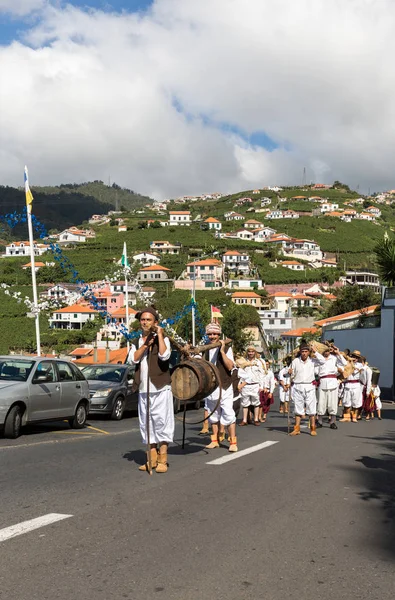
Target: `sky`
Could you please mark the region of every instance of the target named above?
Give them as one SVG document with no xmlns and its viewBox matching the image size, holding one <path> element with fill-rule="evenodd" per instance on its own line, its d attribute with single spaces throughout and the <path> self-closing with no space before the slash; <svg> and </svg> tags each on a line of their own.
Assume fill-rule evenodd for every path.
<svg viewBox="0 0 395 600">
<path fill-rule="evenodd" d="M 305 168 L 307 182 L 330 183 L 337 179 L 364 193 L 394 188 L 395 120 L 395 78 L 393 74 L 395 7 L 394 0 L 171 0 L 0 0 L 0 185 L 23 185 L 23 165 L 28 164 L 31 186 L 100 180 L 113 182 L 159 199 L 214 192 L 233 192 L 266 186 L 301 184 Z"/>
</svg>

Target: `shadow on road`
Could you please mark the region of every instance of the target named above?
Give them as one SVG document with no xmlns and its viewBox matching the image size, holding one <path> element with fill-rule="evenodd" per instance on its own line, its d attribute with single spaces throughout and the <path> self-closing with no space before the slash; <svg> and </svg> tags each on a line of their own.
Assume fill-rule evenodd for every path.
<svg viewBox="0 0 395 600">
<path fill-rule="evenodd" d="M 383 452 L 377 455 L 376 452 L 372 452 L 373 456 L 363 455 L 355 461 L 364 467 L 355 471 L 360 479 L 360 484 L 363 489 L 359 494 L 360 498 L 365 502 L 369 504 L 372 510 L 382 516 L 381 525 L 377 530 L 378 544 L 381 548 L 394 556 L 395 550 L 395 437 L 389 432 L 382 436 L 365 438 L 362 439 L 369 439 L 376 447 L 379 446 Z M 357 438 L 361 438 L 364 436 L 351 436 Z M 395 411 L 387 411 L 392 413 L 395 414 Z"/>
</svg>

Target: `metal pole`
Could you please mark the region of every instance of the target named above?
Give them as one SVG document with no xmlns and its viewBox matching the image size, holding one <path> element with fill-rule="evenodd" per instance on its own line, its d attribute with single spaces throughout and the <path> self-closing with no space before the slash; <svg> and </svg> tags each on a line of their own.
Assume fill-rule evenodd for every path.
<svg viewBox="0 0 395 600">
<path fill-rule="evenodd" d="M 129 333 L 129 303 L 128 282 L 127 274 L 127 270 L 126 266 L 124 270 L 125 280 L 125 287 L 126 307 L 126 328 L 128 335 Z M 129 354 L 130 348 L 130 344 L 129 337 L 127 337 L 127 351 Z"/>
<path fill-rule="evenodd" d="M 35 264 L 34 246 L 33 231 L 31 215 L 31 206 L 27 206 L 27 217 L 29 237 L 30 248 L 31 268 L 32 277 L 33 297 L 33 301 L 35 317 L 36 342 L 37 350 L 37 356 L 41 356 L 40 330 L 39 315 L 38 300 L 36 279 Z"/>
<path fill-rule="evenodd" d="M 195 304 L 196 278 L 195 267 L 193 267 L 193 280 L 192 297 L 193 301 L 192 312 L 192 345 L 194 346 L 196 345 L 196 341 L 195 320 Z"/>
</svg>

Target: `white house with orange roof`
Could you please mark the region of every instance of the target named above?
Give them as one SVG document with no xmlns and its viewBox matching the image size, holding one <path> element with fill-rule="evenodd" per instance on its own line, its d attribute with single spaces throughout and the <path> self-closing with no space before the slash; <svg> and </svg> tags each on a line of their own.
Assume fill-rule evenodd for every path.
<svg viewBox="0 0 395 600">
<path fill-rule="evenodd" d="M 189 211 L 169 211 L 169 226 L 179 225 L 184 226 L 189 226 L 191 223 L 191 212 Z"/>
<path fill-rule="evenodd" d="M 376 216 L 368 212 L 362 212 L 357 215 L 357 219 L 369 221 L 374 221 Z"/>
<path fill-rule="evenodd" d="M 250 270 L 250 258 L 248 254 L 244 252 L 240 252 L 236 250 L 229 250 L 222 255 L 222 262 L 226 270 L 233 272 L 238 272 L 244 274 L 248 274 Z"/>
<path fill-rule="evenodd" d="M 127 322 L 126 317 L 126 306 L 117 309 L 112 312 L 105 325 L 101 328 L 97 334 L 97 340 L 99 346 L 102 340 L 119 342 L 124 338 L 121 328 L 122 324 L 125 327 Z M 129 306 L 128 313 L 129 329 L 135 319 L 137 311 L 130 307 Z"/>
<path fill-rule="evenodd" d="M 238 239 L 247 240 L 245 241 L 250 241 L 254 239 L 254 234 L 252 230 L 244 229 L 240 229 L 235 232 Z"/>
<path fill-rule="evenodd" d="M 208 227 L 209 229 L 213 229 L 217 231 L 219 231 L 222 229 L 222 225 L 220 221 L 217 219 L 213 217 L 208 217 L 204 222 Z"/>
<path fill-rule="evenodd" d="M 35 273 L 43 267 L 51 265 L 54 266 L 55 263 L 48 263 L 48 264 L 41 262 L 35 261 L 35 269 L 34 267 Z M 32 263 L 30 262 L 23 265 L 22 264 L 22 269 L 24 270 L 31 269 L 32 265 Z"/>
<path fill-rule="evenodd" d="M 153 253 L 147 252 L 140 252 L 138 253 L 133 255 L 132 260 L 139 263 L 143 266 L 148 266 L 152 264 L 158 264 L 160 261 L 160 257 L 157 255 Z"/>
<path fill-rule="evenodd" d="M 224 269 L 223 263 L 220 260 L 208 258 L 188 263 L 186 266 L 186 272 L 185 274 L 188 279 L 200 279 L 204 281 L 223 281 Z"/>
<path fill-rule="evenodd" d="M 294 260 L 286 260 L 288 261 L 284 261 L 278 262 L 281 266 L 291 270 L 297 271 L 301 271 L 305 270 L 305 266 L 304 264 Z"/>
<path fill-rule="evenodd" d="M 320 207 L 321 213 L 325 213 L 329 212 L 338 211 L 339 207 L 339 204 L 337 203 L 325 202 L 321 204 L 321 209 Z"/>
<path fill-rule="evenodd" d="M 226 221 L 241 221 L 245 219 L 246 218 L 242 215 L 236 212 L 232 211 L 229 211 L 224 214 L 224 216 Z"/>
<path fill-rule="evenodd" d="M 18 242 L 12 242 L 5 247 L 5 257 L 22 256 L 30 256 L 30 241 L 20 241 Z M 49 245 L 33 241 L 34 255 L 36 256 L 40 256 L 49 250 Z"/>
<path fill-rule="evenodd" d="M 49 320 L 50 326 L 55 329 L 81 329 L 86 323 L 95 319 L 95 317 L 99 315 L 99 311 L 84 303 L 76 304 L 59 309 L 54 312 Z"/>
<path fill-rule="evenodd" d="M 261 241 L 265 241 L 277 232 L 273 229 L 267 226 L 262 227 L 261 225 L 261 228 L 253 230 L 254 237 L 254 241 L 261 242 Z"/>
<path fill-rule="evenodd" d="M 257 309 L 260 309 L 262 304 L 262 299 L 260 295 L 255 292 L 251 291 L 237 291 L 232 294 L 232 302 L 239 305 L 248 305 L 252 306 Z"/>
<path fill-rule="evenodd" d="M 170 254 L 172 255 L 179 254 L 183 245 L 179 243 L 172 244 L 168 241 L 161 241 L 154 241 L 150 242 L 150 250 L 157 252 L 161 254 Z"/>
<path fill-rule="evenodd" d="M 140 269 L 137 274 L 138 281 L 167 281 L 171 279 L 170 275 L 171 269 L 165 267 L 160 265 L 151 265 Z"/>
<path fill-rule="evenodd" d="M 254 219 L 250 219 L 246 221 L 245 220 L 244 226 L 245 228 L 250 229 L 259 229 L 262 227 L 262 223 L 259 221 Z"/>
</svg>

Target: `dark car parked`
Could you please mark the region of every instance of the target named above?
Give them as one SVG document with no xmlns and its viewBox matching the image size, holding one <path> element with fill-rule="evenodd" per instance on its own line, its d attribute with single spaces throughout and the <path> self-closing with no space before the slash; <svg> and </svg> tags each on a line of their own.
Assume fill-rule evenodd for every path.
<svg viewBox="0 0 395 600">
<path fill-rule="evenodd" d="M 111 419 L 117 420 L 121 420 L 125 411 L 137 410 L 138 405 L 138 394 L 133 389 L 134 367 L 130 365 L 118 364 L 95 364 L 84 367 L 80 370 L 88 381 L 90 393 L 90 402 L 89 415 L 99 415 L 97 414 L 109 415 Z"/>
</svg>

